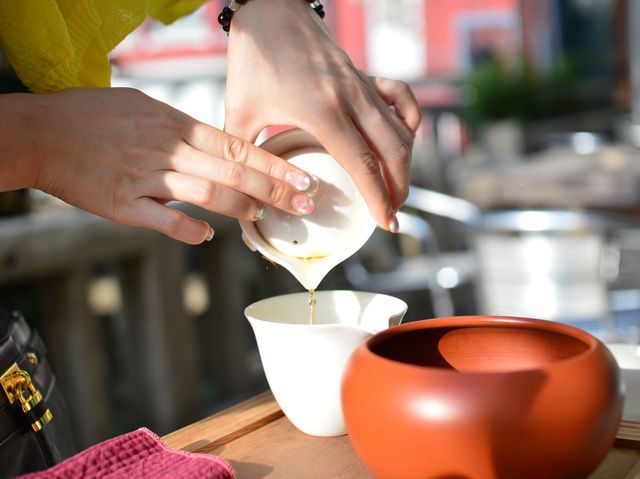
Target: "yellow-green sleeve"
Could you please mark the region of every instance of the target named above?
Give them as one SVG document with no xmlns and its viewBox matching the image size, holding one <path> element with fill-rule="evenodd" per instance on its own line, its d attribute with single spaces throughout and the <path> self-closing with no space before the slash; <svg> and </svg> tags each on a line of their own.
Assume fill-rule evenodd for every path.
<svg viewBox="0 0 640 479">
<path fill-rule="evenodd" d="M 151 17 L 164 23 L 168 24 L 183 16 L 193 12 L 207 1 L 205 0 L 149 0 L 149 13 Z"/>
<path fill-rule="evenodd" d="M 108 55 L 111 50 L 150 15 L 166 24 L 197 9 L 206 0 L 0 0 L 0 44 L 23 83 L 34 92 L 50 92 L 72 87 L 106 87 L 110 85 L 111 72 Z"/>
</svg>

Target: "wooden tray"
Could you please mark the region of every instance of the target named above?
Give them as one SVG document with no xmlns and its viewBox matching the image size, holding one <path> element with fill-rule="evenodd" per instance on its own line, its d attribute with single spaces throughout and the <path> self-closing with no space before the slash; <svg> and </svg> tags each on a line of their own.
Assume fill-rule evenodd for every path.
<svg viewBox="0 0 640 479">
<path fill-rule="evenodd" d="M 238 479 L 268 478 L 344 478 L 365 479 L 374 477 L 358 457 L 347 436 L 323 438 L 306 435 L 295 428 L 286 418 L 271 393 L 267 391 L 242 403 L 165 436 L 163 440 L 170 447 L 187 451 L 216 454 L 228 460 L 236 471 Z M 640 479 L 640 422 L 622 421 L 614 447 L 589 479 Z"/>
</svg>

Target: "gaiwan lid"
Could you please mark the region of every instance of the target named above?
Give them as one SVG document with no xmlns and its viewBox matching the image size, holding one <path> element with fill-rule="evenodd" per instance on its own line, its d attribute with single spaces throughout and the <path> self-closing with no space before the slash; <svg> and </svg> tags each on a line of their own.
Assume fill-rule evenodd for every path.
<svg viewBox="0 0 640 479">
<path fill-rule="evenodd" d="M 252 249 L 256 249 L 265 257 L 289 270 L 306 289 L 314 290 L 331 269 L 357 251 L 370 237 L 376 225 L 362 196 L 348 173 L 312 136 L 299 129 L 292 129 L 274 136 L 263 143 L 262 148 L 290 162 L 314 177 L 312 197 L 315 209 L 307 216 L 297 216 L 267 205 L 265 218 L 256 222 L 240 220 L 244 240 Z"/>
</svg>

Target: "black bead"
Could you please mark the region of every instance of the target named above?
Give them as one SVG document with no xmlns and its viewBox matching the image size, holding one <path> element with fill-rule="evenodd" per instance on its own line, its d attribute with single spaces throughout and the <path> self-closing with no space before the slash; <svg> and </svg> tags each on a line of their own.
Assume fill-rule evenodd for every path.
<svg viewBox="0 0 640 479">
<path fill-rule="evenodd" d="M 325 12 L 321 3 L 320 5 L 312 7 L 315 12 L 322 18 L 326 17 L 325 16 Z"/>
<path fill-rule="evenodd" d="M 224 31 L 228 33 L 230 30 L 230 26 L 234 11 L 229 8 L 229 6 L 225 6 L 220 14 L 219 13 L 218 20 L 219 24 L 221 25 Z M 306 0 L 314 11 L 323 19 L 325 18 L 325 13 L 323 5 L 319 1 L 314 5 L 315 0 Z M 240 5 L 245 5 L 249 0 L 235 0 L 236 3 Z"/>
<path fill-rule="evenodd" d="M 223 26 L 228 25 L 229 25 L 234 12 L 227 7 L 224 7 L 224 8 L 220 14 L 219 13 L 218 20 L 219 24 Z"/>
</svg>

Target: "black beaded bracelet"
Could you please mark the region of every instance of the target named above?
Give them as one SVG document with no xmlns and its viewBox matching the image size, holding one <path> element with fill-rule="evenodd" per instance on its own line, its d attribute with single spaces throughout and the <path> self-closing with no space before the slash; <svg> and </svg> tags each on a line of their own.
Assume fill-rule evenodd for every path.
<svg viewBox="0 0 640 479">
<path fill-rule="evenodd" d="M 228 33 L 230 29 L 230 26 L 233 15 L 240 7 L 248 2 L 248 0 L 228 0 L 228 4 L 223 9 L 217 18 L 224 31 Z M 325 12 L 322 4 L 317 0 L 306 0 L 310 7 L 324 20 Z"/>
</svg>

